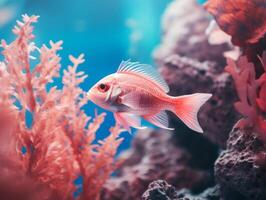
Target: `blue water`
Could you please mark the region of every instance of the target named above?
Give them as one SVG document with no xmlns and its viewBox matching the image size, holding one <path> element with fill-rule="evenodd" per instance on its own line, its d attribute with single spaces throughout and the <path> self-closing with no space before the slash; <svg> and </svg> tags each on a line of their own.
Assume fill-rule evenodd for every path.
<svg viewBox="0 0 266 200">
<path fill-rule="evenodd" d="M 43 1 L 29 0 L 12 1 L 8 0 L 0 0 L 0 13 L 2 8 L 7 8 L 11 10 L 13 15 L 8 22 L 0 27 L 0 37 L 10 41 L 15 37 L 11 33 L 11 29 L 14 25 L 16 19 L 20 19 L 20 15 L 25 13 L 30 14 L 40 15 L 39 23 L 37 24 L 34 32 L 36 36 L 36 41 L 37 45 L 46 44 L 51 40 L 55 41 L 64 40 L 63 49 L 60 53 L 62 57 L 62 66 L 65 67 L 69 64 L 68 55 L 72 53 L 75 57 L 81 53 L 85 53 L 86 62 L 79 69 L 86 72 L 90 77 L 81 85 L 84 90 L 88 90 L 96 81 L 109 74 L 115 72 L 121 60 L 125 60 L 130 58 L 134 61 L 153 64 L 151 54 L 153 50 L 160 41 L 160 19 L 163 12 L 170 0 L 77 0 L 73 1 L 57 0 L 47 0 Z M 115 123 L 111 113 L 108 113 L 105 121 L 98 133 L 100 138 L 104 138 L 108 132 L 109 127 Z M 104 111 L 89 102 L 84 108 L 89 115 L 94 115 L 94 110 L 96 107 L 100 113 Z M 133 136 L 123 132 L 122 136 L 126 138 L 120 149 L 127 148 Z M 27 122 L 30 126 L 32 116 L 27 112 L 28 117 Z M 56 80 L 56 84 L 60 85 L 60 80 Z"/>
</svg>

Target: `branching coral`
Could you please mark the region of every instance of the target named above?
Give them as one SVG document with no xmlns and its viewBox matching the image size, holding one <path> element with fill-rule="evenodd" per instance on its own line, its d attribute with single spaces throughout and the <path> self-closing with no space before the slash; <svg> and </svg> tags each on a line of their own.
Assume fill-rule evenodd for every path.
<svg viewBox="0 0 266 200">
<path fill-rule="evenodd" d="M 228 59 L 228 65 L 225 70 L 230 73 L 234 80 L 238 96 L 239 96 L 239 101 L 235 103 L 235 107 L 239 113 L 241 113 L 245 118 L 239 121 L 238 125 L 242 127 L 249 126 L 254 126 L 255 130 L 262 134 L 265 140 L 266 138 L 266 119 L 265 115 L 266 109 L 266 52 L 261 59 L 265 71 L 260 77 L 256 79 L 256 75 L 254 65 L 248 62 L 245 56 L 240 57 L 238 61 L 234 62 L 233 60 Z"/>
<path fill-rule="evenodd" d="M 77 58 L 70 56 L 69 58 L 73 64 L 64 70 L 63 81 L 63 86 L 61 90 L 56 87 L 48 88 L 48 83 L 53 82 L 53 78 L 59 77 L 60 59 L 58 52 L 61 48 L 62 42 L 50 42 L 50 47 L 43 45 L 39 50 L 33 42 L 34 37 L 32 24 L 38 21 L 38 17 L 24 15 L 22 22 L 18 21 L 13 31 L 17 37 L 12 43 L 8 44 L 4 39 L 1 43 L 5 60 L 0 63 L 0 139 L 0 160 L 1 166 L 6 166 L 7 170 L 3 167 L 0 171 L 2 178 L 0 178 L 0 192 L 10 199 L 12 195 L 5 191 L 2 186 L 7 185 L 7 180 L 11 181 L 13 185 L 18 185 L 11 192 L 16 194 L 15 190 L 26 183 L 15 184 L 23 179 L 17 177 L 23 177 L 34 186 L 34 191 L 39 193 L 38 198 L 32 194 L 24 199 L 72 199 L 76 188 L 73 182 L 80 176 L 83 181 L 82 193 L 77 198 L 82 199 L 97 199 L 101 189 L 110 175 L 117 168 L 117 163 L 114 159 L 117 149 L 122 140 L 118 138 L 121 131 L 120 127 L 116 126 L 110 129 L 111 134 L 102 141 L 96 141 L 96 132 L 104 120 L 105 114 L 97 115 L 90 123 L 90 119 L 81 108 L 87 103 L 86 94 L 79 86 L 87 76 L 82 72 L 77 71 L 78 65 L 84 62 L 83 53 Z M 33 52 L 38 52 L 40 61 L 34 68 L 30 61 Z M 14 196 L 14 199 L 22 198 L 21 193 L 17 192 L 18 197 Z M 31 116 L 33 120 L 28 122 L 26 116 Z M 8 167 L 11 162 L 14 169 Z M 32 188 L 23 192 L 32 192 Z"/>
</svg>

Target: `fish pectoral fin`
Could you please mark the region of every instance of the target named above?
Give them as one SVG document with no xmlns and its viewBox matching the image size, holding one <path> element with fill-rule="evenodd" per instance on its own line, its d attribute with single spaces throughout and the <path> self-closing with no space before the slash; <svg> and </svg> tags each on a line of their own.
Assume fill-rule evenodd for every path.
<svg viewBox="0 0 266 200">
<path fill-rule="evenodd" d="M 168 127 L 169 125 L 167 113 L 164 111 L 162 111 L 160 112 L 155 115 L 147 115 L 143 116 L 143 118 L 152 124 L 153 124 L 158 127 L 169 130 L 174 130 L 174 128 L 170 128 Z"/>
<path fill-rule="evenodd" d="M 130 127 L 132 127 L 138 129 L 144 129 L 147 127 L 142 127 L 141 124 L 141 118 L 139 116 L 125 112 L 117 112 L 115 113 L 114 114 L 115 118 L 118 124 L 122 125 L 130 134 L 131 132 Z"/>
<path fill-rule="evenodd" d="M 125 105 L 131 108 L 137 108 L 139 107 L 140 97 L 139 93 L 137 92 L 130 92 L 120 97 L 121 101 L 121 104 Z"/>
<path fill-rule="evenodd" d="M 118 96 L 122 93 L 122 91 L 120 87 L 114 87 L 112 84 L 106 96 L 105 102 L 106 101 L 111 101 L 111 102 L 116 100 Z"/>
<path fill-rule="evenodd" d="M 124 128 L 131 134 L 131 130 L 129 125 L 125 119 L 124 119 L 122 115 L 121 117 L 121 113 L 117 112 L 115 114 L 114 112 L 114 117 L 116 121 L 116 122 Z"/>
</svg>

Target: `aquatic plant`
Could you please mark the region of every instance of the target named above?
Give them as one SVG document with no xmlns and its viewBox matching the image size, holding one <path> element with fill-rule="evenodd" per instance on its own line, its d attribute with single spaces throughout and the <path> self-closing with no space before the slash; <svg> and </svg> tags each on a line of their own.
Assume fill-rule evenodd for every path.
<svg viewBox="0 0 266 200">
<path fill-rule="evenodd" d="M 82 72 L 77 70 L 78 66 L 84 62 L 83 54 L 77 57 L 68 56 L 72 63 L 63 73 L 62 81 L 64 85 L 62 89 L 50 86 L 54 78 L 60 76 L 60 57 L 57 52 L 61 50 L 62 40 L 55 43 L 51 41 L 49 47 L 44 45 L 39 49 L 33 42 L 34 37 L 32 24 L 37 22 L 39 16 L 31 16 L 23 15 L 23 21 L 18 21 L 13 31 L 17 37 L 10 45 L 4 40 L 0 41 L 3 51 L 4 61 L 0 63 L 0 162 L 1 166 L 0 173 L 0 197 L 6 199 L 71 199 L 75 197 L 81 199 L 97 199 L 103 186 L 111 173 L 115 170 L 118 165 L 114 158 L 118 147 L 122 140 L 119 135 L 122 130 L 119 126 L 111 127 L 109 136 L 101 141 L 96 141 L 96 132 L 105 119 L 105 113 L 96 115 L 93 120 L 81 109 L 87 102 L 86 94 L 79 86 L 87 76 Z M 31 59 L 39 55 L 39 61 L 37 65 L 33 66 Z M 81 182 L 79 186 L 74 185 L 78 178 Z"/>
</svg>

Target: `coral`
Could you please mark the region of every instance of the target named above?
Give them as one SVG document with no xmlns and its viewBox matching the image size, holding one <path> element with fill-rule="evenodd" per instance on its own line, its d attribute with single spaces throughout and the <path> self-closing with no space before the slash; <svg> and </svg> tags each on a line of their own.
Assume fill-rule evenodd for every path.
<svg viewBox="0 0 266 200">
<path fill-rule="evenodd" d="M 263 37 L 266 32 L 266 15 L 265 0 L 244 1 L 246 0 L 209 0 L 205 6 L 208 11 L 214 16 L 221 29 L 227 33 L 232 36 L 232 40 L 235 45 L 240 46 L 244 46 L 248 43 L 257 43 L 259 39 Z"/>
<path fill-rule="evenodd" d="M 239 60 L 235 62 L 229 59 L 228 60 L 228 65 L 226 69 L 232 76 L 234 80 L 237 92 L 239 97 L 239 101 L 235 103 L 235 107 L 239 113 L 245 117 L 239 121 L 238 124 L 241 128 L 248 127 L 252 126 L 256 132 L 260 133 L 263 139 L 266 139 L 266 120 L 265 116 L 266 110 L 266 51 L 261 59 L 264 69 L 264 73 L 260 77 L 256 78 L 255 68 L 253 64 L 248 62 L 247 58 L 244 56 L 239 58 Z"/>
<path fill-rule="evenodd" d="M 223 71 L 226 64 L 226 60 L 223 56 L 224 52 L 232 49 L 229 45 L 225 43 L 217 45 L 213 45 L 209 44 L 209 37 L 204 33 L 210 22 L 209 17 L 205 10 L 194 0 L 182 1 L 176 1 L 172 2 L 168 7 L 163 17 L 163 34 L 162 42 L 159 47 L 155 50 L 154 57 L 159 66 L 159 70 L 170 86 L 171 95 L 181 95 L 199 92 L 213 93 L 213 97 L 202 108 L 199 113 L 199 119 L 204 131 L 204 135 L 208 137 L 211 141 L 224 147 L 229 133 L 233 126 L 234 122 L 238 119 L 238 115 L 234 110 L 233 103 L 236 99 L 234 92 L 234 87 L 230 76 Z M 177 126 L 176 130 L 180 130 L 179 124 L 173 117 L 173 121 L 172 126 Z M 191 131 L 187 135 L 187 140 L 191 140 Z M 200 146 L 202 144 L 196 144 Z"/>
<path fill-rule="evenodd" d="M 226 150 L 222 152 L 215 164 L 215 175 L 218 183 L 221 187 L 221 193 L 224 199 L 250 199 L 259 200 L 266 199 L 265 186 L 266 188 L 266 178 L 265 167 L 266 159 L 265 155 L 266 127 L 266 64 L 265 41 L 266 25 L 265 21 L 266 17 L 265 2 L 260 0 L 252 1 L 248 1 L 236 0 L 238 1 L 209 0 L 206 5 L 207 10 L 213 15 L 222 30 L 230 35 L 234 44 L 241 47 L 243 54 L 237 61 L 232 60 L 228 58 L 225 70 L 230 73 L 233 78 L 237 94 L 239 99 L 235 104 L 235 108 L 243 117 L 235 126 L 229 137 Z"/>
<path fill-rule="evenodd" d="M 116 126 L 110 129 L 111 134 L 102 141 L 96 141 L 96 132 L 104 120 L 105 114 L 97 115 L 90 123 L 90 117 L 85 114 L 82 108 L 87 102 L 86 94 L 79 86 L 87 76 L 77 70 L 78 65 L 84 62 L 83 55 L 76 58 L 72 56 L 69 57 L 73 64 L 65 70 L 62 80 L 64 88 L 50 87 L 54 77 L 59 77 L 60 59 L 58 52 L 61 48 L 62 42 L 50 42 L 50 47 L 44 45 L 39 49 L 33 42 L 34 36 L 32 23 L 37 22 L 38 17 L 24 15 L 22 22 L 18 21 L 13 31 L 17 37 L 10 45 L 2 39 L 3 55 L 5 59 L 0 65 L 0 110 L 0 135 L 1 139 L 0 156 L 1 169 L 0 188 L 1 198 L 12 199 L 73 199 L 77 189 L 82 191 L 80 195 L 75 195 L 80 199 L 98 199 L 99 194 L 109 176 L 116 168 L 118 163 L 114 159 L 116 150 L 121 142 L 117 135 L 123 130 Z M 31 66 L 31 56 L 39 54 L 39 63 L 35 66 Z M 82 186 L 76 187 L 74 183 L 78 177 L 82 177 Z"/>
<path fill-rule="evenodd" d="M 189 193 L 189 191 L 185 189 L 178 191 L 174 187 L 170 185 L 165 181 L 161 180 L 158 180 L 151 183 L 150 183 L 148 188 L 145 192 L 142 197 L 143 200 L 219 200 L 220 198 L 220 191 L 218 186 L 211 188 L 206 189 L 205 191 L 198 195 L 194 195 Z"/>
<path fill-rule="evenodd" d="M 246 200 L 244 199 L 262 200 L 266 199 L 266 193 L 265 189 L 266 185 L 266 175 L 265 166 L 259 164 L 263 164 L 260 159 L 259 155 L 265 155 L 266 151 L 266 147 L 265 145 L 258 136 L 258 133 L 251 129 L 234 128 L 230 134 L 227 144 L 227 149 L 222 152 L 215 165 L 215 173 L 218 184 L 221 186 L 222 192 L 225 199 L 236 199 Z"/>
<path fill-rule="evenodd" d="M 191 167 L 190 163 L 194 161 L 186 150 L 180 147 L 176 146 L 172 137 L 169 133 L 154 131 L 139 131 L 133 141 L 132 146 L 128 152 L 126 152 L 121 156 L 124 161 L 123 165 L 119 169 L 117 176 L 109 179 L 101 195 L 101 199 L 111 200 L 120 200 L 122 196 L 124 200 L 138 199 L 146 189 L 151 181 L 163 178 L 179 189 L 184 187 L 193 189 L 194 190 L 199 190 L 211 184 L 211 175 L 209 171 L 194 167 Z M 204 160 L 200 161 L 204 163 Z"/>
</svg>

